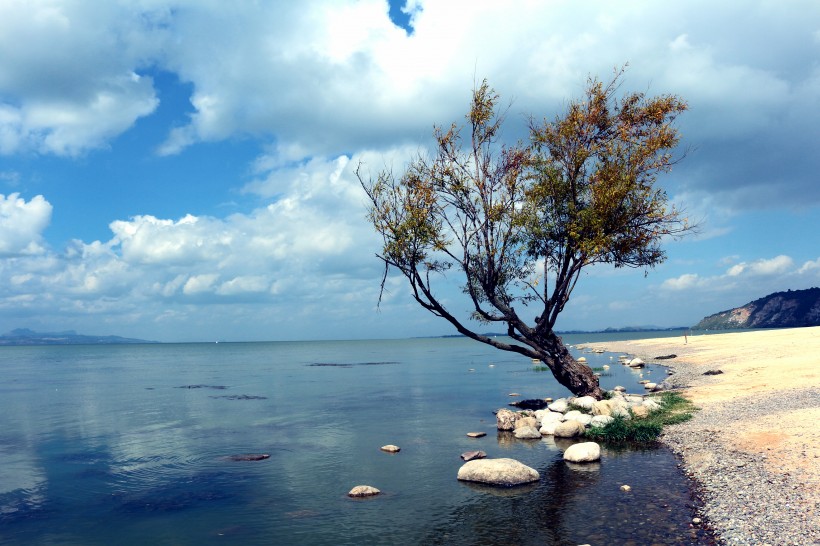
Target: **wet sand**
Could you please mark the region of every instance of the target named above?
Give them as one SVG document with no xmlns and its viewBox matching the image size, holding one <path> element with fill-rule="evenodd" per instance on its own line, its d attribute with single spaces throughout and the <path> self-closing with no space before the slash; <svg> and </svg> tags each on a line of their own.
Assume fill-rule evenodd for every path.
<svg viewBox="0 0 820 546">
<path fill-rule="evenodd" d="M 667 378 L 666 385 L 679 389 L 701 409 L 690 422 L 668 428 L 662 440 L 681 456 L 685 471 L 703 487 L 706 519 L 726 544 L 820 544 L 820 327 L 649 339 L 606 343 L 608 351 L 636 356 L 667 365 L 674 373 Z M 657 356 L 678 355 L 671 360 L 655 360 Z"/>
</svg>

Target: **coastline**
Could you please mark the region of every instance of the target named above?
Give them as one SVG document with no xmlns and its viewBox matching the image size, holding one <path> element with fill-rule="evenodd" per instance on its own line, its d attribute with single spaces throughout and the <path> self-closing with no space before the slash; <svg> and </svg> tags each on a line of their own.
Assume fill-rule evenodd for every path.
<svg viewBox="0 0 820 546">
<path fill-rule="evenodd" d="M 820 327 L 777 330 L 764 330 L 611 342 L 604 344 L 609 352 L 633 355 L 668 367 L 672 373 L 663 381 L 666 387 L 678 389 L 700 409 L 689 422 L 668 427 L 660 439 L 681 458 L 683 471 L 698 484 L 704 505 L 702 517 L 723 543 L 731 545 L 820 545 Z M 675 353 L 677 358 L 657 361 L 656 357 Z"/>
</svg>

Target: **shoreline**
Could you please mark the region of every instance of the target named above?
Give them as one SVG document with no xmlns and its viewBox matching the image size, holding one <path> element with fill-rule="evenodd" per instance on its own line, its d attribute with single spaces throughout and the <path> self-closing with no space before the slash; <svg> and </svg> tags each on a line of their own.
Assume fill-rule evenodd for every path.
<svg viewBox="0 0 820 546">
<path fill-rule="evenodd" d="M 608 352 L 633 355 L 668 368 L 672 373 L 662 382 L 665 386 L 680 391 L 699 408 L 689 422 L 667 427 L 659 439 L 680 458 L 682 469 L 694 482 L 701 493 L 702 517 L 721 543 L 732 545 L 820 545 L 820 327 L 643 339 L 592 344 L 605 347 Z M 675 359 L 657 360 L 658 356 L 676 354 Z"/>
</svg>

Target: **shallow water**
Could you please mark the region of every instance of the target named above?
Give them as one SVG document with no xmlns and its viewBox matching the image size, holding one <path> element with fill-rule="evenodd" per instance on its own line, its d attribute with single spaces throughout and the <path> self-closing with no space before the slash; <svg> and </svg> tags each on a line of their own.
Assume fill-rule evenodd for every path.
<svg viewBox="0 0 820 546">
<path fill-rule="evenodd" d="M 692 514 L 690 489 L 668 450 L 605 451 L 600 465 L 574 466 L 562 462 L 560 448 L 550 439 L 523 441 L 495 431 L 493 410 L 509 403 L 511 391 L 525 398 L 566 395 L 548 373 L 537 373 L 529 360 L 458 338 L 396 341 L 29 347 L 0 347 L 0 544 L 510 544 L 700 544 L 688 526 Z M 456 481 L 460 452 L 481 448 L 491 457 L 513 457 L 539 470 L 543 478 L 534 486 L 503 490 L 484 488 Z M 586 354 L 591 366 L 612 365 L 600 380 L 606 389 L 620 383 L 639 393 L 638 373 L 620 366 L 607 355 Z M 348 499 L 346 492 L 359 483 L 377 486 L 384 494 L 365 500 Z M 231 454 L 269 453 L 264 461 L 232 461 Z M 390 456 L 378 448 L 389 443 L 400 445 L 401 452 Z M 662 367 L 643 371 L 646 377 L 662 379 Z M 485 430 L 489 436 L 471 440 L 466 431 Z M 628 494 L 619 490 L 621 483 L 633 486 Z"/>
</svg>

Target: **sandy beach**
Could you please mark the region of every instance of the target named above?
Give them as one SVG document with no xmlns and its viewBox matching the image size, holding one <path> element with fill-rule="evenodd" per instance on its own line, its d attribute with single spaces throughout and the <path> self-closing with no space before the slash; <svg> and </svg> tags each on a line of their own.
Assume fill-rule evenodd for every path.
<svg viewBox="0 0 820 546">
<path fill-rule="evenodd" d="M 666 380 L 667 387 L 678 388 L 700 408 L 690 422 L 667 428 L 662 440 L 681 456 L 684 470 L 700 484 L 704 503 L 703 517 L 726 544 L 773 545 L 820 545 L 820 327 L 649 339 L 606 343 L 607 351 L 632 355 L 667 365 L 672 373 Z M 676 354 L 674 359 L 657 361 L 655 357 Z"/>
</svg>

